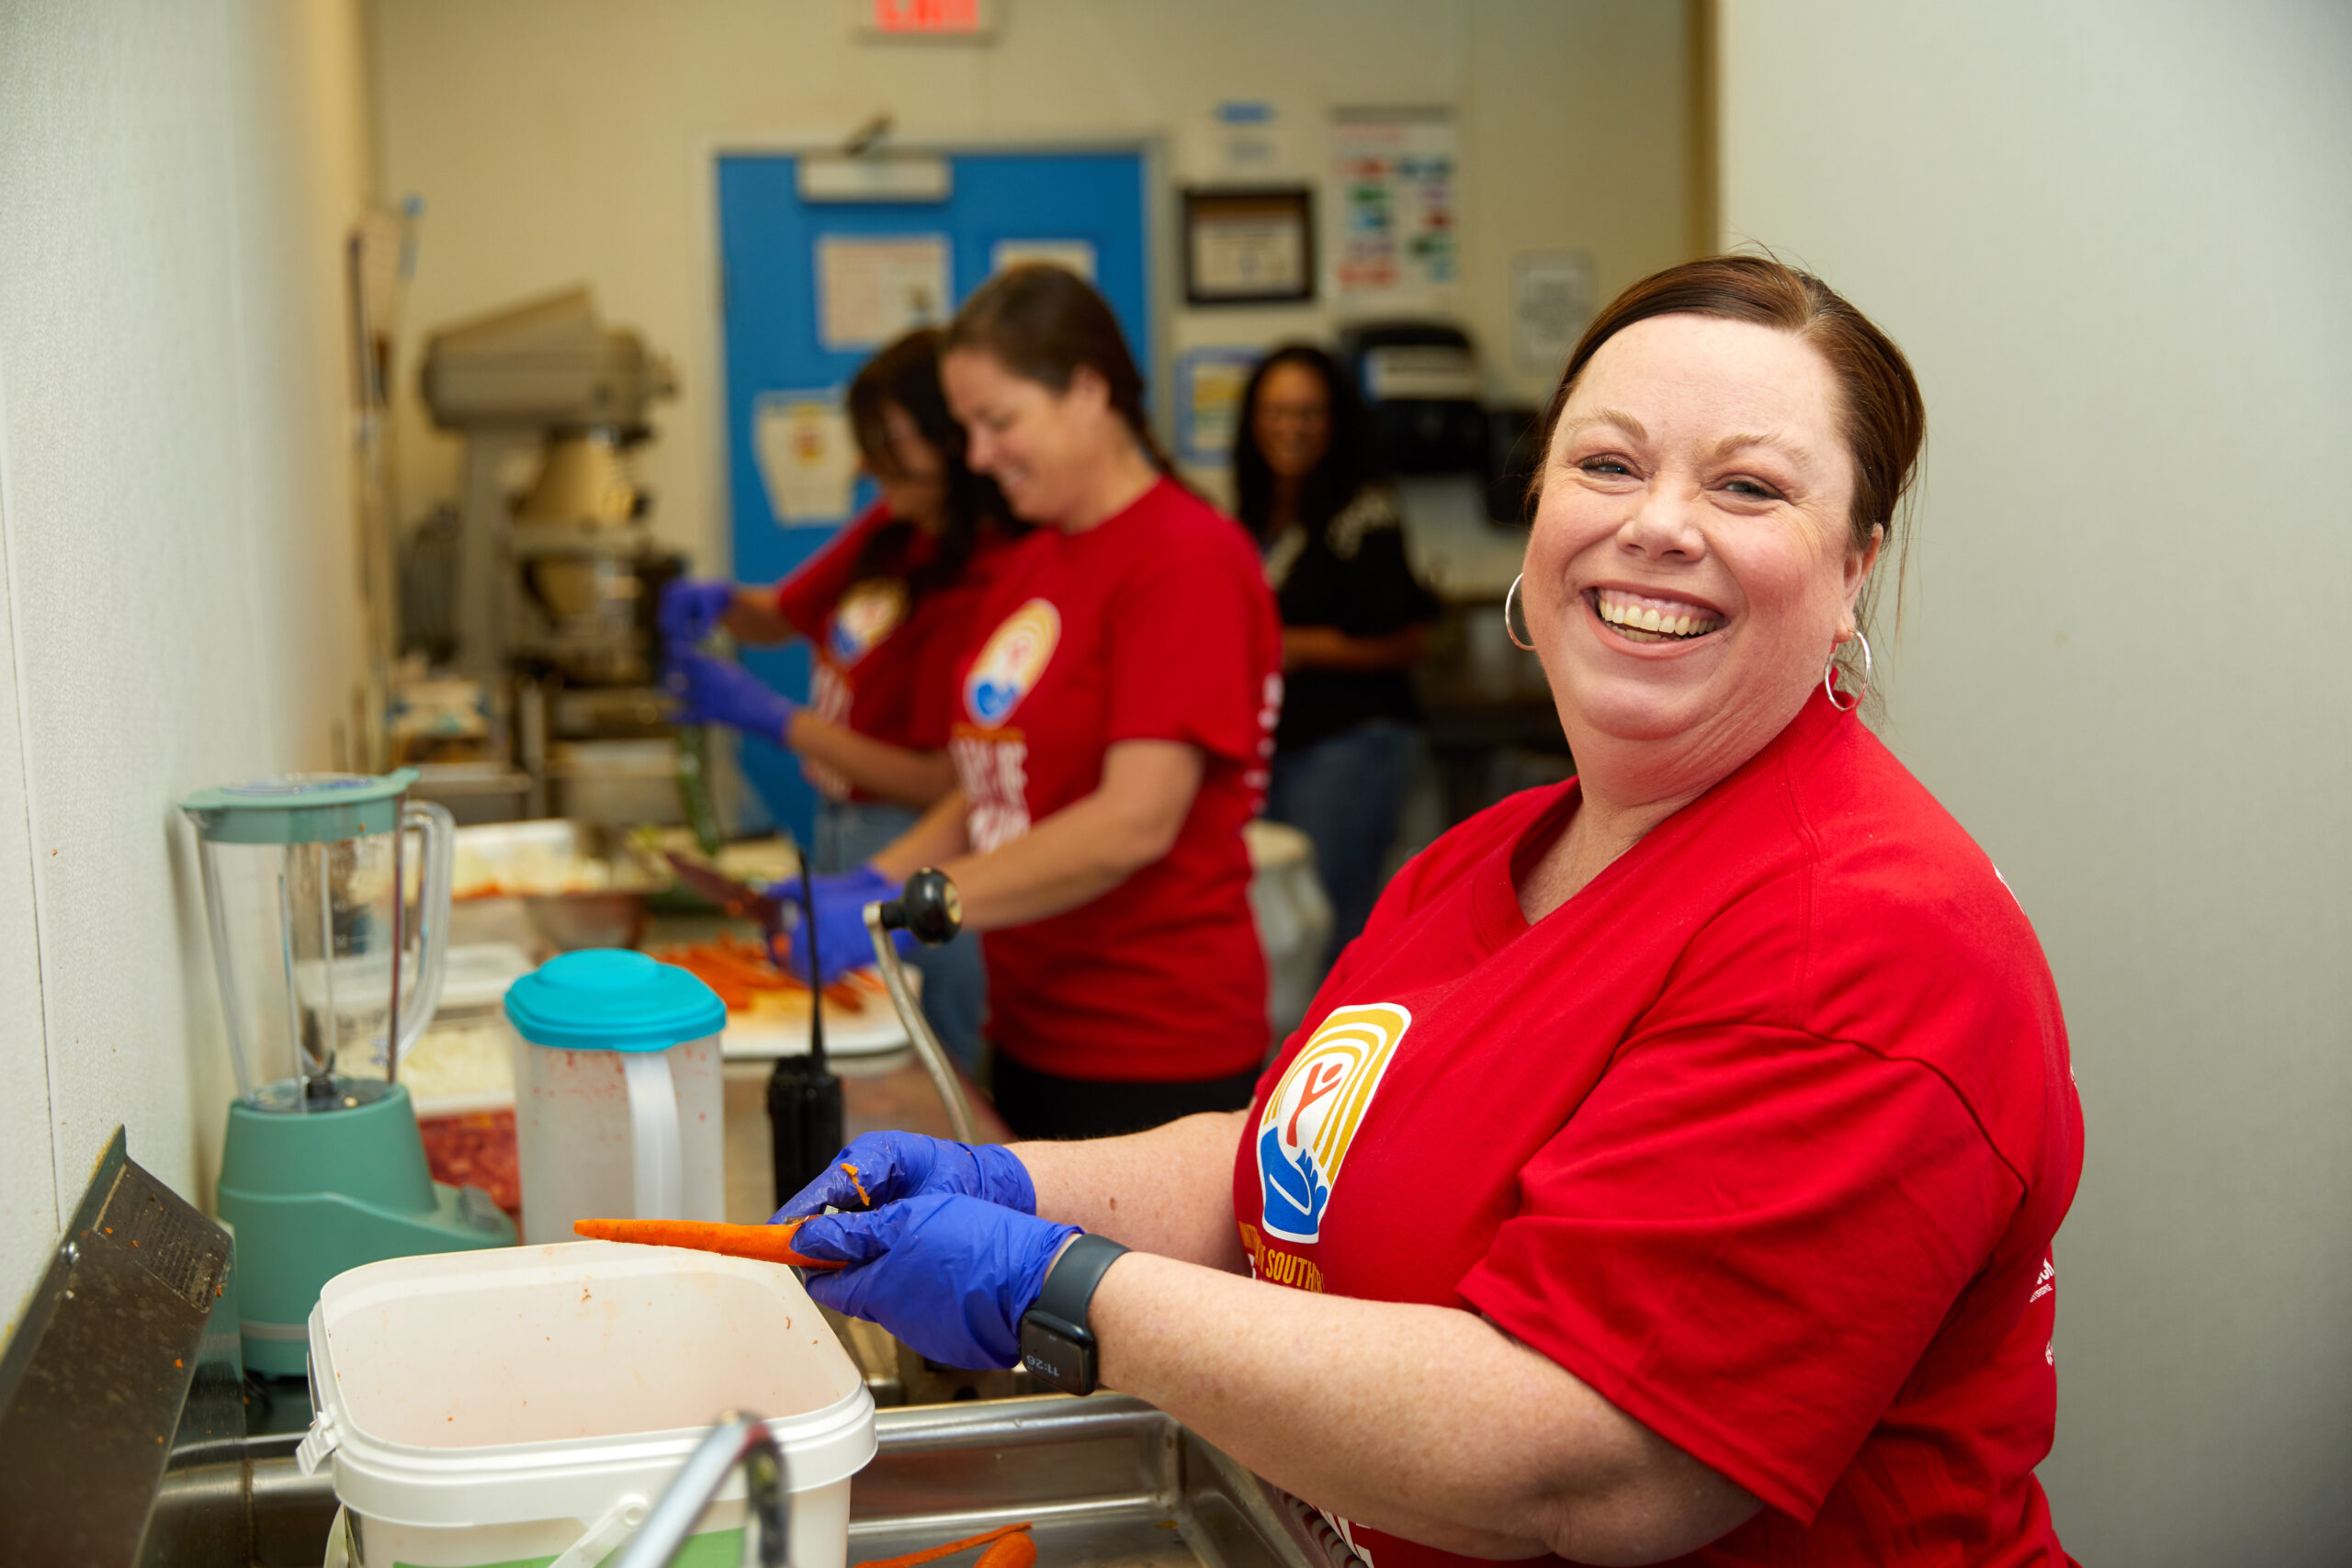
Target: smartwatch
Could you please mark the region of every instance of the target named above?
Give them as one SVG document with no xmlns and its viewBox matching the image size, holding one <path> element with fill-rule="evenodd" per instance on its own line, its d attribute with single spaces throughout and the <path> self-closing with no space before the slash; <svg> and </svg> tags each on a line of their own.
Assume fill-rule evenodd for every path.
<svg viewBox="0 0 2352 1568">
<path fill-rule="evenodd" d="M 1039 1381 L 1075 1396 L 1090 1393 L 1097 1387 L 1097 1346 L 1087 1322 L 1089 1303 L 1106 1269 L 1128 1248 L 1105 1237 L 1082 1233 L 1067 1247 L 1049 1269 L 1038 1297 L 1021 1320 L 1019 1337 L 1022 1362 Z"/>
</svg>

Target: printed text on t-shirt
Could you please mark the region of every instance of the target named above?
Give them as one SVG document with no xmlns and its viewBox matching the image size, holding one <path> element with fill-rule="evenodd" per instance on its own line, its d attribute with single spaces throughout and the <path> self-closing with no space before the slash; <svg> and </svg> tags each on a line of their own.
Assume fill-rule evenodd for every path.
<svg viewBox="0 0 2352 1568">
<path fill-rule="evenodd" d="M 950 750 L 959 783 L 967 796 L 967 830 L 974 852 L 988 852 L 1024 836 L 1031 824 L 1026 796 L 1027 746 L 1022 731 L 1015 729 L 985 730 L 959 723 L 951 737 Z"/>
</svg>

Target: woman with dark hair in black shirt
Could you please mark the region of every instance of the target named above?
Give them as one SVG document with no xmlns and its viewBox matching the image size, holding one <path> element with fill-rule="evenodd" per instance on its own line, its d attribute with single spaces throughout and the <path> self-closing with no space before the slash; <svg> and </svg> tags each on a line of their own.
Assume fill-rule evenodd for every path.
<svg viewBox="0 0 2352 1568">
<path fill-rule="evenodd" d="M 1244 391 L 1233 449 L 1238 515 L 1258 539 L 1283 621 L 1285 690 L 1266 814 L 1303 830 L 1313 842 L 1317 869 L 1335 908 L 1331 958 L 1362 930 L 1378 894 L 1413 763 L 1419 711 L 1408 673 L 1440 606 L 1409 570 L 1395 495 L 1381 480 L 1362 403 L 1329 355 L 1308 344 L 1279 347 L 1258 366 Z"/>
</svg>

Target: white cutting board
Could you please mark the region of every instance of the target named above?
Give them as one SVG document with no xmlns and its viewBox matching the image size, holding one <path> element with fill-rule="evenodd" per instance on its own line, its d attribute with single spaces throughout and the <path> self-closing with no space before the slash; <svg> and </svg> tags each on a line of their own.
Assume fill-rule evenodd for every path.
<svg viewBox="0 0 2352 1568">
<path fill-rule="evenodd" d="M 912 1047 L 906 1030 L 886 994 L 877 990 L 865 993 L 865 1006 L 852 1013 L 828 1004 L 825 1010 L 827 1058 L 842 1076 L 868 1076 L 894 1070 Z M 808 1054 L 809 1033 L 806 1007 L 729 1010 L 722 1047 L 726 1060 L 765 1060 Z M 922 976 L 910 970 L 907 976 L 909 986 L 919 998 Z"/>
</svg>

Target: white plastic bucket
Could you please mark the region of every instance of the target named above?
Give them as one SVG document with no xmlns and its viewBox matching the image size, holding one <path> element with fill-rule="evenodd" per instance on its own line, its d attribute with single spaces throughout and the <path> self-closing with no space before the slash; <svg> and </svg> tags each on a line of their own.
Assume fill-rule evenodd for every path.
<svg viewBox="0 0 2352 1568">
<path fill-rule="evenodd" d="M 571 1561 L 594 1565 L 626 1540 L 720 1411 L 741 1407 L 764 1416 L 783 1452 L 791 1505 L 789 1559 L 797 1568 L 843 1568 L 851 1479 L 875 1454 L 874 1404 L 860 1376 L 796 1278 L 783 1267 L 708 1254 L 594 1242 L 396 1258 L 348 1271 L 329 1281 L 309 1320 L 315 1419 L 300 1458 L 307 1472 L 332 1456 L 334 1489 L 353 1526 L 355 1568 L 522 1568 L 579 1550 Z M 743 1484 L 739 1473 L 704 1517 L 681 1564 L 734 1567 L 741 1549 Z"/>
</svg>

